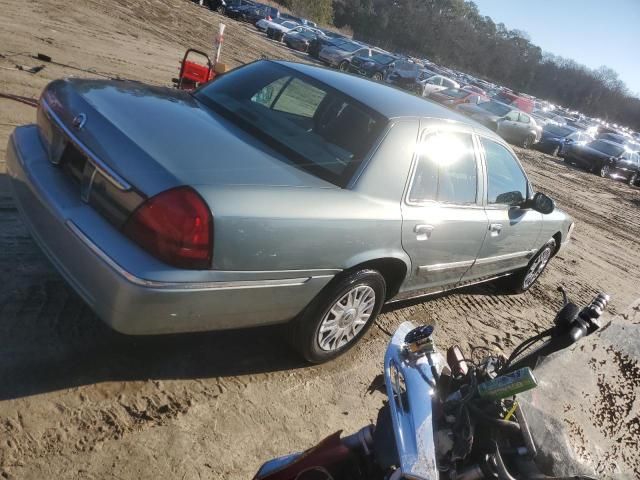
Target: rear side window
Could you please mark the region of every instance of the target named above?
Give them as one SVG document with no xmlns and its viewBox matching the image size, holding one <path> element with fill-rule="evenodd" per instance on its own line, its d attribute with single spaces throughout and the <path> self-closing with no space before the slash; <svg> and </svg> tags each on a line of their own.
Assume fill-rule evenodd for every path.
<svg viewBox="0 0 640 480">
<path fill-rule="evenodd" d="M 419 146 L 419 152 L 418 161 L 409 193 L 409 201 L 413 203 L 421 203 L 427 201 L 434 201 L 457 204 L 471 204 L 476 202 L 477 186 L 477 170 L 475 154 L 472 138 L 470 134 L 455 132 L 430 133 L 425 136 Z"/>
<path fill-rule="evenodd" d="M 515 157 L 503 146 L 486 138 L 482 138 L 481 143 L 484 149 L 487 166 L 488 200 L 489 204 L 517 205 L 523 202 L 527 197 L 528 183 L 525 175 Z"/>
</svg>

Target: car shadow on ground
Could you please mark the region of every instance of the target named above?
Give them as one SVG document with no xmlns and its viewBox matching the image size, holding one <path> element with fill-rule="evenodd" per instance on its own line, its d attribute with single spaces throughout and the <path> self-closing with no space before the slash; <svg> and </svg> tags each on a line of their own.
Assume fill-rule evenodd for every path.
<svg viewBox="0 0 640 480">
<path fill-rule="evenodd" d="M 308 366 L 287 344 L 283 325 L 240 330 L 152 336 L 130 336 L 119 334 L 103 324 L 91 310 L 54 269 L 32 239 L 20 219 L 10 194 L 6 175 L 0 174 L 0 340 L 0 401 L 106 381 L 158 380 L 225 377 L 295 369 Z M 392 311 L 425 301 L 424 298 L 386 306 L 383 311 Z M 490 295 L 486 287 L 468 287 L 465 291 Z"/>
</svg>

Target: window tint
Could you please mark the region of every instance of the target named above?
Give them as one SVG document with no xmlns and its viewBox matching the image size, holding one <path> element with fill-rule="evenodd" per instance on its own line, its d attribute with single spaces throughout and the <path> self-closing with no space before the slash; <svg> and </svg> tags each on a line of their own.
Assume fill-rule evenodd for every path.
<svg viewBox="0 0 640 480">
<path fill-rule="evenodd" d="M 473 143 L 470 134 L 444 132 L 444 133 L 430 134 L 424 138 L 419 147 L 418 165 L 417 165 L 409 196 L 409 201 L 418 203 L 429 200 L 433 200 L 446 203 L 467 204 L 476 202 L 477 180 L 477 173 Z"/>
<path fill-rule="evenodd" d="M 499 204 L 516 205 L 527 199 L 527 180 L 519 164 L 514 156 L 505 148 L 505 147 L 482 137 L 481 142 L 485 152 L 487 166 L 488 196 L 488 204 Z"/>
<path fill-rule="evenodd" d="M 321 102 L 324 98 L 326 93 L 324 91 L 317 88 L 294 77 L 287 85 L 277 98 L 272 107 L 274 110 L 304 117 L 309 118 L 313 118 Z"/>
</svg>

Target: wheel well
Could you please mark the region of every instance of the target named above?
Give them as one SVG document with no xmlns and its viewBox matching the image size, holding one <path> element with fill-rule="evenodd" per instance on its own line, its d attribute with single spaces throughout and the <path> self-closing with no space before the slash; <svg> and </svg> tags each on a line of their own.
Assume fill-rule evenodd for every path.
<svg viewBox="0 0 640 480">
<path fill-rule="evenodd" d="M 407 273 L 407 266 L 403 261 L 395 258 L 382 258 L 361 263 L 349 269 L 349 271 L 353 271 L 365 269 L 370 269 L 377 270 L 384 277 L 387 288 L 387 299 L 391 298 L 397 294 L 401 285 L 405 278 Z"/>
<path fill-rule="evenodd" d="M 556 248 L 554 254 L 555 255 L 559 250 L 560 249 L 562 236 L 560 232 L 555 233 L 552 238 L 555 240 L 556 244 Z"/>
</svg>

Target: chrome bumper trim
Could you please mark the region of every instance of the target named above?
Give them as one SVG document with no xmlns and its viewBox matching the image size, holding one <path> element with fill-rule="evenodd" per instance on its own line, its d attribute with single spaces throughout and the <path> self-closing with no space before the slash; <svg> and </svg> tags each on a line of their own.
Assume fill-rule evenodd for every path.
<svg viewBox="0 0 640 480">
<path fill-rule="evenodd" d="M 170 282 L 149 280 L 138 277 L 124 269 L 101 249 L 90 239 L 81 230 L 73 221 L 67 220 L 65 223 L 72 233 L 94 253 L 98 257 L 120 275 L 133 284 L 143 287 L 157 289 L 190 290 L 209 290 L 213 291 L 220 290 L 245 289 L 260 288 L 298 286 L 303 285 L 314 278 L 331 278 L 335 275 L 321 275 L 282 279 L 256 280 L 230 281 L 192 282 Z"/>
<path fill-rule="evenodd" d="M 78 139 L 70 129 L 66 127 L 57 114 L 53 110 L 43 97 L 41 103 L 45 113 L 57 128 L 61 129 L 67 137 L 88 159 L 95 167 L 106 179 L 120 190 L 127 191 L 133 187 L 123 178 L 94 154 Z"/>
</svg>

